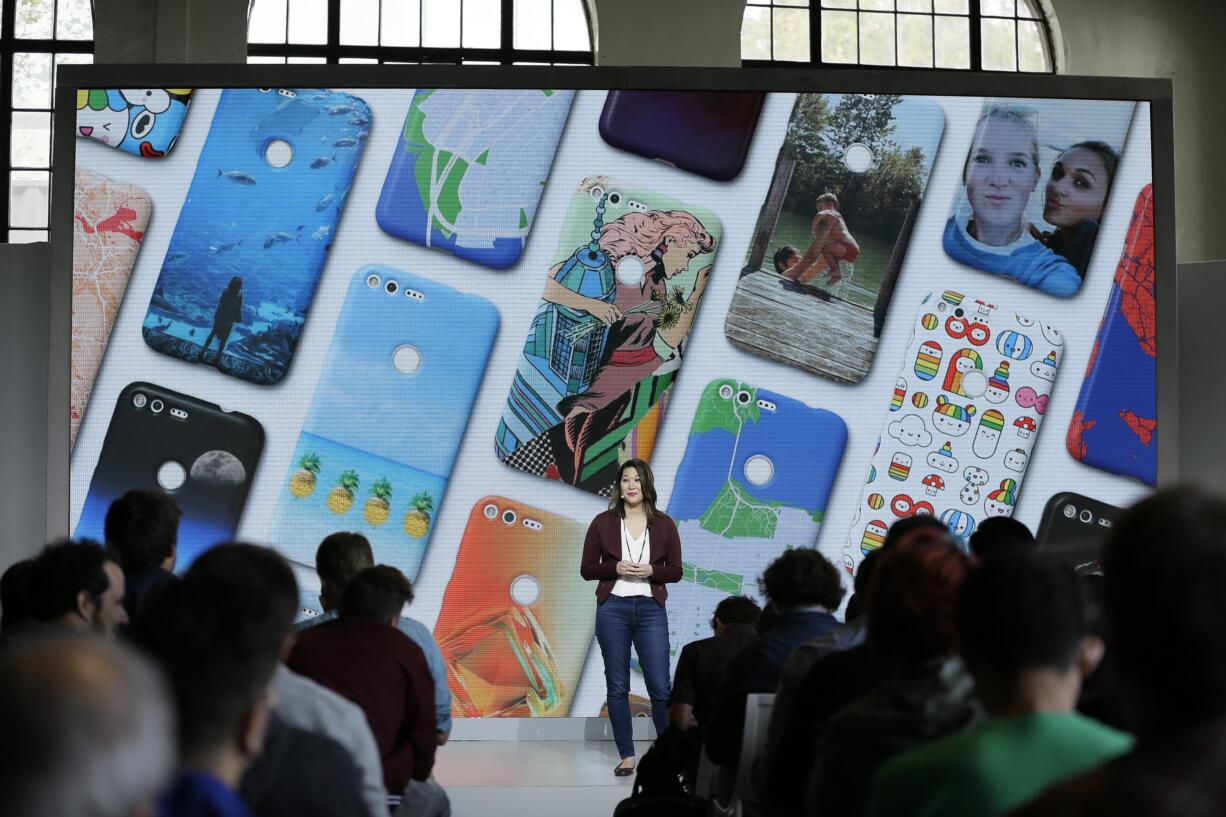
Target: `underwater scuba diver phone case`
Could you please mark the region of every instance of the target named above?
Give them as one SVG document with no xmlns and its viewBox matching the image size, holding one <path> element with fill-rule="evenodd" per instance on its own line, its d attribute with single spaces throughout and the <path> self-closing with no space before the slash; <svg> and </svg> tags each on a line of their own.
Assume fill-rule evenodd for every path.
<svg viewBox="0 0 1226 817">
<path fill-rule="evenodd" d="M 937 515 L 964 544 L 982 518 L 1012 515 L 1064 351 L 1062 337 L 1056 328 L 984 301 L 947 291 L 925 295 L 892 393 L 885 426 L 879 438 L 865 488 L 846 543 L 843 565 L 852 574 L 864 556 L 880 547 L 890 525 L 899 518 L 920 514 Z"/>
<path fill-rule="evenodd" d="M 415 93 L 378 202 L 375 218 L 383 232 L 418 244 L 447 251 L 467 261 L 502 270 L 514 264 L 523 253 L 574 95 L 574 90 L 526 89 L 456 89 L 418 89 Z"/>
<path fill-rule="evenodd" d="M 1114 524 L 1123 513 L 1122 509 L 1074 492 L 1061 492 L 1050 498 L 1045 506 L 1036 537 L 1037 544 L 1045 552 L 1072 566 L 1080 572 L 1101 572 L 1100 561 L 1104 546 Z"/>
<path fill-rule="evenodd" d="M 710 382 L 699 400 L 668 508 L 684 544 L 683 580 L 669 588 L 668 604 L 674 667 L 682 645 L 710 635 L 709 619 L 718 602 L 729 595 L 747 595 L 762 601 L 758 580 L 766 566 L 786 548 L 815 546 L 824 511 L 843 456 L 848 433 L 844 422 L 837 414 L 730 378 Z"/>
<path fill-rule="evenodd" d="M 336 530 L 359 531 L 369 539 L 376 563 L 394 566 L 412 580 L 416 580 L 498 328 L 498 310 L 487 300 L 383 265 L 360 268 L 351 281 L 311 405 L 300 432 L 288 473 L 283 481 L 269 537 L 274 546 L 290 560 L 311 566 L 320 540 Z"/>
<path fill-rule="evenodd" d="M 1146 185 L 1138 195 L 1122 254 L 1066 438 L 1066 448 L 1072 456 L 1083 463 L 1109 473 L 1131 477 L 1153 487 L 1156 483 L 1157 449 L 1156 392 L 1156 313 L 1152 186 Z"/>
<path fill-rule="evenodd" d="M 223 89 L 186 201 L 181 209 L 142 328 L 146 344 L 158 352 L 189 362 L 203 363 L 242 380 L 261 385 L 277 384 L 287 374 L 370 127 L 370 110 L 362 100 L 347 94 L 318 89 Z"/>
<path fill-rule="evenodd" d="M 671 385 L 682 363 L 684 345 L 708 279 L 722 228 L 713 214 L 658 193 L 636 188 L 602 177 L 588 177 L 574 194 L 547 277 L 544 298 L 534 317 L 496 436 L 496 453 L 501 460 L 520 471 L 567 483 L 608 498 L 611 494 L 619 462 L 633 457 L 649 460 Z"/>
<path fill-rule="evenodd" d="M 800 94 L 796 98 L 770 186 L 766 191 L 744 265 L 725 320 L 725 335 L 734 346 L 751 354 L 808 371 L 839 383 L 859 383 L 870 371 L 946 122 L 940 104 L 923 97 L 849 94 Z"/>
<path fill-rule="evenodd" d="M 129 490 L 159 488 L 168 492 L 183 512 L 178 529 L 176 569 L 185 570 L 199 554 L 216 544 L 233 540 L 264 445 L 264 431 L 257 419 L 241 413 L 226 411 L 214 404 L 146 382 L 133 382 L 121 391 L 94 470 L 82 511 L 73 536 L 105 541 L 104 519 L 111 503 Z"/>
<path fill-rule="evenodd" d="M 743 167 L 761 111 L 765 93 L 758 91 L 621 90 L 608 92 L 599 122 L 599 131 L 602 139 L 611 146 L 718 181 L 727 181 L 736 177 Z"/>
<path fill-rule="evenodd" d="M 82 419 L 142 242 L 152 209 L 150 197 L 142 189 L 77 168 L 74 180 L 73 274 L 70 412 L 70 445 L 74 443 Z"/>
<path fill-rule="evenodd" d="M 523 717 L 564 716 L 568 715 L 594 633 L 595 619 L 591 604 L 591 588 L 577 575 L 587 526 L 564 517 L 498 496 L 488 496 L 475 503 L 466 525 L 433 633 L 446 663 L 454 707 L 458 717 Z"/>
<path fill-rule="evenodd" d="M 75 131 L 79 137 L 88 138 L 143 158 L 159 158 L 169 152 L 177 139 L 186 116 L 193 89 L 80 89 L 76 92 Z"/>
</svg>

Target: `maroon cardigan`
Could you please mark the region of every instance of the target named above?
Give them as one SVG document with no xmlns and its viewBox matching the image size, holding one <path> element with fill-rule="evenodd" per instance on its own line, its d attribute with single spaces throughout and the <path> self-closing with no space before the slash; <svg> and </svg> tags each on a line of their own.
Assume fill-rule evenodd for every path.
<svg viewBox="0 0 1226 817">
<path fill-rule="evenodd" d="M 600 581 L 595 592 L 598 602 L 605 602 L 617 580 L 616 565 L 622 560 L 621 519 L 613 509 L 597 515 L 590 524 L 584 543 L 580 572 L 583 579 Z M 663 584 L 678 582 L 682 577 L 681 544 L 675 524 L 669 516 L 657 511 L 653 522 L 648 525 L 650 549 L 649 561 L 653 568 L 650 584 L 651 593 L 656 602 L 663 606 L 667 597 L 667 591 Z"/>
</svg>

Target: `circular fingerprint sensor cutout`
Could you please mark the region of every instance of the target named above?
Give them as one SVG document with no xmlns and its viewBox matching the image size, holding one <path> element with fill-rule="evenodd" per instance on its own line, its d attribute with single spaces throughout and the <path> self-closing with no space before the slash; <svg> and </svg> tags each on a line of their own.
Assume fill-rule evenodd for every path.
<svg viewBox="0 0 1226 817">
<path fill-rule="evenodd" d="M 293 157 L 293 149 L 289 143 L 283 140 L 274 140 L 269 142 L 265 150 L 264 158 L 270 166 L 280 169 L 289 165 Z"/>
<path fill-rule="evenodd" d="M 187 473 L 183 466 L 177 462 L 168 460 L 159 467 L 156 474 L 156 479 L 159 486 L 170 493 L 182 487 L 187 478 Z"/>
<path fill-rule="evenodd" d="M 540 592 L 539 582 L 534 577 L 527 575 L 521 575 L 512 580 L 510 591 L 512 599 L 515 603 L 521 606 L 530 606 L 538 600 Z"/>
<path fill-rule="evenodd" d="M 629 254 L 617 262 L 615 273 L 617 280 L 625 286 L 637 286 L 642 282 L 645 276 L 645 267 L 641 259 Z"/>
<path fill-rule="evenodd" d="M 969 398 L 976 398 L 980 397 L 985 393 L 988 383 L 988 378 L 981 372 L 977 370 L 966 371 L 962 378 L 961 388 L 963 393 Z"/>
<path fill-rule="evenodd" d="M 864 173 L 871 167 L 873 160 L 873 154 L 871 149 L 862 143 L 854 143 L 845 148 L 843 159 L 845 166 L 852 172 L 858 174 Z"/>
<path fill-rule="evenodd" d="M 744 467 L 744 475 L 749 484 L 760 486 L 770 482 L 774 474 L 774 466 L 772 461 L 764 455 L 754 455 L 746 460 Z"/>
<path fill-rule="evenodd" d="M 419 368 L 421 364 L 421 354 L 414 346 L 408 345 L 401 345 L 394 350 L 392 356 L 393 367 L 400 373 L 406 375 L 410 375 L 416 372 Z"/>
</svg>

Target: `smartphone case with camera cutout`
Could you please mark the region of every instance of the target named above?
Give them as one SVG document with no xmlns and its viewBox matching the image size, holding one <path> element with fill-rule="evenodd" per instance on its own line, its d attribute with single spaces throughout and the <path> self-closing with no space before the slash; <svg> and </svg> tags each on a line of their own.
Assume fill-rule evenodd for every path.
<svg viewBox="0 0 1226 817">
<path fill-rule="evenodd" d="M 1080 572 L 1101 572 L 1101 559 L 1103 548 L 1114 524 L 1123 513 L 1122 509 L 1074 492 L 1061 492 L 1051 497 L 1045 506 L 1036 536 L 1037 545 L 1045 552 L 1072 566 Z"/>
<path fill-rule="evenodd" d="M 514 264 L 523 253 L 574 95 L 572 90 L 520 89 L 513 90 L 444 88 L 416 90 L 376 210 L 376 219 L 383 232 L 421 245 L 443 250 L 467 261 L 502 270 Z"/>
<path fill-rule="evenodd" d="M 325 536 L 340 529 L 362 532 L 370 541 L 376 563 L 395 566 L 411 580 L 416 580 L 498 328 L 498 311 L 489 301 L 387 266 L 366 266 L 351 281 L 308 413 L 279 493 L 269 539 L 289 560 L 313 565 L 316 547 Z"/>
<path fill-rule="evenodd" d="M 574 569 L 581 557 L 586 525 L 500 496 L 488 496 L 475 503 L 466 526 L 433 633 L 445 660 L 457 717 L 523 717 L 564 716 L 568 715 L 594 633 L 595 620 L 591 608 L 591 590 Z"/>
<path fill-rule="evenodd" d="M 75 127 L 77 136 L 94 140 L 142 158 L 160 158 L 170 151 L 178 137 L 185 119 L 193 89 L 79 89 L 76 93 Z"/>
<path fill-rule="evenodd" d="M 707 282 L 721 232 L 718 220 L 708 210 L 684 204 L 664 195 L 600 177 L 587 177 L 578 188 L 562 226 L 560 242 L 547 275 L 544 297 L 534 317 L 496 436 L 497 457 L 520 471 L 567 483 L 605 497 L 611 496 L 619 461 L 634 457 L 649 460 L 670 389 L 682 362 L 685 342 Z"/>
<path fill-rule="evenodd" d="M 227 374 L 261 386 L 281 382 L 291 362 L 370 127 L 370 111 L 365 102 L 349 94 L 317 89 L 226 89 L 221 96 L 189 190 L 170 241 L 142 329 L 146 344 L 156 351 L 189 362 L 207 364 Z"/>
<path fill-rule="evenodd" d="M 796 367 L 841 383 L 858 383 L 869 373 L 944 128 L 944 114 L 937 102 L 919 97 L 884 95 L 799 94 L 725 322 L 725 335 L 732 344 L 751 354 Z"/>
<path fill-rule="evenodd" d="M 1062 336 L 1055 327 L 955 291 L 925 295 L 890 399 L 888 413 L 846 544 L 843 565 L 852 574 L 863 557 L 880 546 L 890 525 L 899 518 L 920 514 L 936 515 L 964 542 L 986 516 L 1012 516 L 1064 352 Z"/>
<path fill-rule="evenodd" d="M 731 379 L 711 381 L 699 400 L 668 508 L 684 543 L 683 580 L 669 589 L 669 618 L 674 637 L 674 661 L 684 643 L 708 636 L 711 612 L 725 596 L 743 594 L 761 600 L 758 582 L 763 569 L 786 548 L 814 548 L 829 496 L 844 453 L 848 433 L 844 421 L 833 412 L 809 406 L 795 399 Z"/>
<path fill-rule="evenodd" d="M 73 536 L 105 541 L 105 517 L 110 504 L 129 490 L 160 488 L 168 491 L 183 512 L 178 531 L 176 569 L 185 570 L 199 554 L 216 544 L 233 540 L 264 445 L 264 429 L 254 417 L 225 410 L 214 404 L 146 382 L 132 382 L 120 392 Z"/>
</svg>

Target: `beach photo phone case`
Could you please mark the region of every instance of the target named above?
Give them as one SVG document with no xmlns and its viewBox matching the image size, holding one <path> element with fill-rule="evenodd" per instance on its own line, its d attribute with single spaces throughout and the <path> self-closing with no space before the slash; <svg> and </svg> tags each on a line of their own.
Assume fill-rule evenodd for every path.
<svg viewBox="0 0 1226 817">
<path fill-rule="evenodd" d="M 199 554 L 216 544 L 233 540 L 264 445 L 264 429 L 254 417 L 225 410 L 214 404 L 146 382 L 133 382 L 121 391 L 95 467 L 74 536 L 105 541 L 104 519 L 111 503 L 129 490 L 159 488 L 168 492 L 183 512 L 178 529 L 176 570 L 186 569 Z"/>
<path fill-rule="evenodd" d="M 1036 536 L 1037 545 L 1045 552 L 1081 571 L 1101 572 L 1100 561 L 1104 546 L 1114 524 L 1123 513 L 1122 509 L 1074 492 L 1061 492 L 1050 498 L 1046 504 Z"/>
<path fill-rule="evenodd" d="M 727 340 L 745 352 L 806 370 L 839 383 L 860 383 L 870 370 L 945 125 L 944 112 L 935 101 L 920 97 L 881 95 L 802 94 L 798 96 L 725 321 Z"/>
<path fill-rule="evenodd" d="M 511 267 L 523 253 L 574 95 L 574 90 L 503 89 L 422 89 L 416 90 L 378 202 L 375 218 L 383 232 L 421 245 L 449 252 L 462 259 L 496 269 Z"/>
<path fill-rule="evenodd" d="M 94 140 L 142 158 L 160 158 L 169 152 L 177 139 L 186 116 L 193 89 L 79 89 L 76 93 L 76 132 L 78 136 Z"/>
<path fill-rule="evenodd" d="M 890 525 L 899 518 L 920 514 L 937 515 L 964 543 L 984 517 L 1012 515 L 1064 351 L 1062 338 L 1057 328 L 984 301 L 947 291 L 924 296 L 889 403 L 888 413 L 846 545 L 843 565 L 852 574 L 863 557 L 880 546 Z"/>
<path fill-rule="evenodd" d="M 82 419 L 142 242 L 152 209 L 150 197 L 142 189 L 77 168 L 74 179 L 73 276 L 70 412 L 70 445 L 74 443 Z"/>
<path fill-rule="evenodd" d="M 729 181 L 741 173 L 766 96 L 763 91 L 620 90 L 608 92 L 599 122 L 599 131 L 602 139 L 611 146 L 650 159 L 661 161 L 686 171 L 718 181 Z"/>
<path fill-rule="evenodd" d="M 587 525 L 499 496 L 487 496 L 473 505 L 433 633 L 446 663 L 456 717 L 522 717 L 565 716 L 569 713 L 594 634 L 595 618 L 590 586 L 577 575 Z"/>
<path fill-rule="evenodd" d="M 1156 314 L 1152 187 L 1147 184 L 1138 195 L 1122 254 L 1066 438 L 1066 448 L 1072 456 L 1087 465 L 1109 473 L 1130 477 L 1152 487 L 1156 484 L 1157 454 L 1156 384 Z"/>
<path fill-rule="evenodd" d="M 286 558 L 310 566 L 320 541 L 335 530 L 361 531 L 370 541 L 376 563 L 394 566 L 412 580 L 416 580 L 500 322 L 496 308 L 485 299 L 385 266 L 365 266 L 352 277 L 310 407 L 281 487 L 268 539 Z"/>
<path fill-rule="evenodd" d="M 222 372 L 257 385 L 277 384 L 287 374 L 370 127 L 370 108 L 359 98 L 326 89 L 224 89 L 172 236 L 142 329 L 146 344 L 154 350 L 184 361 L 213 366 Z"/>
<path fill-rule="evenodd" d="M 601 177 L 588 177 L 574 194 L 547 277 L 544 296 L 527 334 L 527 340 L 496 435 L 496 453 L 502 461 L 519 470 L 609 497 L 621 459 L 649 459 L 671 385 L 681 365 L 685 342 L 706 287 L 722 229 L 712 212 L 680 202 L 670 197 Z"/>
</svg>

